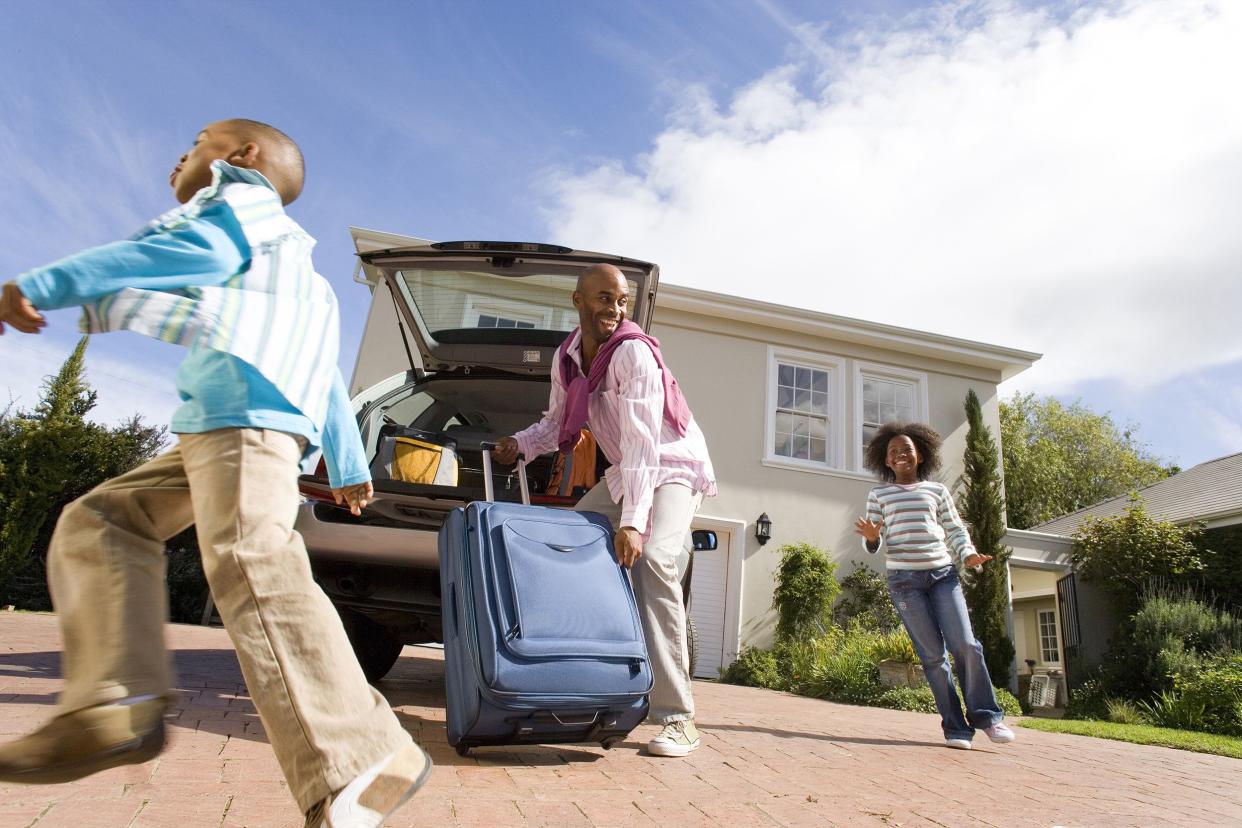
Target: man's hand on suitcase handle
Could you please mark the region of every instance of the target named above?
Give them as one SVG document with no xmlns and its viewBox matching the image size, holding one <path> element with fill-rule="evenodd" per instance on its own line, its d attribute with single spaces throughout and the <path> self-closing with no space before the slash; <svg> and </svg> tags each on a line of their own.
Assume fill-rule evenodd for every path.
<svg viewBox="0 0 1242 828">
<path fill-rule="evenodd" d="M 510 436 L 501 438 L 495 445 L 492 451 L 493 458 L 496 462 L 507 465 L 511 465 L 517 462 L 520 451 L 519 445 L 516 439 Z"/>
<path fill-rule="evenodd" d="M 614 544 L 618 562 L 624 568 L 631 568 L 643 554 L 643 541 L 641 533 L 633 527 L 622 527 L 615 535 Z"/>
</svg>

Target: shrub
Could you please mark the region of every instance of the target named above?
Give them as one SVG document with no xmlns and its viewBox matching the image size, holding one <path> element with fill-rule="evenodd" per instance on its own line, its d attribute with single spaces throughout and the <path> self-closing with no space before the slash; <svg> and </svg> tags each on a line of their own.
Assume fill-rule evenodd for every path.
<svg viewBox="0 0 1242 828">
<path fill-rule="evenodd" d="M 853 571 L 841 581 L 841 597 L 834 611 L 835 622 L 843 627 L 857 625 L 867 629 L 885 632 L 901 629 L 901 621 L 889 596 L 885 577 L 865 564 L 855 563 Z"/>
<path fill-rule="evenodd" d="M 1023 714 L 1021 703 L 1013 694 L 1006 689 L 1002 688 L 994 688 L 997 700 L 1001 708 L 1007 716 L 1019 716 Z"/>
<path fill-rule="evenodd" d="M 1138 701 L 1137 706 L 1147 721 L 1154 726 L 1175 729 L 1201 731 L 1205 729 L 1205 704 L 1199 699 L 1180 695 L 1170 691 L 1163 691 L 1154 701 Z"/>
<path fill-rule="evenodd" d="M 1116 699 L 1110 698 L 1105 700 L 1107 711 L 1107 720 L 1114 723 L 1136 725 L 1149 724 L 1147 718 L 1135 703 L 1125 699 Z"/>
<path fill-rule="evenodd" d="M 874 700 L 875 706 L 884 708 L 934 714 L 937 710 L 934 697 L 929 687 L 922 686 L 918 687 L 898 687 L 888 688 Z"/>
<path fill-rule="evenodd" d="M 1200 672 L 1202 659 L 1214 652 L 1242 650 L 1242 621 L 1185 591 L 1173 592 L 1149 590 L 1132 620 L 1129 641 L 1117 649 L 1118 666 L 1113 689 L 1132 699 L 1151 697 L 1172 689 L 1177 676 L 1190 676 Z"/>
<path fill-rule="evenodd" d="M 1233 653 L 1209 658 L 1195 674 L 1177 676 L 1174 681 L 1174 691 L 1189 705 L 1196 709 L 1202 708 L 1202 726 L 1205 731 L 1228 736 L 1242 736 L 1242 654 Z"/>
<path fill-rule="evenodd" d="M 843 630 L 835 628 L 825 637 L 813 670 L 805 683 L 806 695 L 848 704 L 869 704 L 883 692 L 883 688 L 879 681 L 879 674 L 873 654 L 875 639 L 873 635 L 859 629 Z"/>
<path fill-rule="evenodd" d="M 1108 718 L 1108 698 L 1103 677 L 1098 670 L 1071 689 L 1065 715 L 1067 719 L 1104 720 Z"/>
<path fill-rule="evenodd" d="M 737 659 L 721 674 L 721 680 L 726 683 L 771 689 L 778 689 L 782 682 L 775 655 L 771 650 L 750 647 L 742 650 Z"/>
<path fill-rule="evenodd" d="M 879 632 L 873 633 L 871 652 L 874 662 L 887 661 L 895 661 L 908 664 L 918 664 L 919 660 L 910 637 L 903 627 L 889 632 Z"/>
<path fill-rule="evenodd" d="M 830 629 L 832 607 L 840 588 L 834 576 L 836 566 L 822 549 L 803 543 L 787 545 L 781 548 L 782 557 L 776 577 L 776 584 L 773 595 L 773 605 L 778 612 L 777 635 L 778 642 L 810 638 L 824 633 Z"/>
</svg>

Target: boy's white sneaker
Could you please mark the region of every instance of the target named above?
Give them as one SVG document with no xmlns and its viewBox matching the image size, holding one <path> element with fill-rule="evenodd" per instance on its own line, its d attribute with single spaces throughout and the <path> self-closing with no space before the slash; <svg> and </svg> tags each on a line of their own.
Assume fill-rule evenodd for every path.
<svg viewBox="0 0 1242 828">
<path fill-rule="evenodd" d="M 318 803 L 307 813 L 305 828 L 380 828 L 386 818 L 412 797 L 426 781 L 432 769 L 432 761 L 417 745 L 411 744 L 391 754 L 369 768 L 340 790 Z"/>
<path fill-rule="evenodd" d="M 684 757 L 699 747 L 701 739 L 693 721 L 687 720 L 674 720 L 665 724 L 661 732 L 648 743 L 648 751 L 651 755 L 670 757 Z"/>
</svg>

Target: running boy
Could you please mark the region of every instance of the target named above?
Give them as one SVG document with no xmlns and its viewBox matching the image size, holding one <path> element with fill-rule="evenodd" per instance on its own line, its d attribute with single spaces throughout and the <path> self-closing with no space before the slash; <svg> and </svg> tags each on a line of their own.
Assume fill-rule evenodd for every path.
<svg viewBox="0 0 1242 828">
<path fill-rule="evenodd" d="M 336 499 L 357 514 L 373 495 L 364 451 L 337 366 L 338 316 L 333 290 L 311 265 L 312 239 L 282 209 L 300 194 L 305 174 L 301 151 L 288 136 L 267 124 L 235 118 L 206 126 L 169 176 L 179 206 L 128 240 L 105 245 L 20 275 L 0 292 L 0 325 L 35 334 L 47 323 L 39 311 L 83 304 L 85 332 L 132 330 L 190 349 L 176 376 L 182 403 L 171 421 L 179 446 L 94 490 L 64 509 L 48 551 L 48 581 L 63 633 L 65 686 L 51 721 L 24 738 L 0 746 L 0 781 L 36 783 L 67 782 L 113 766 L 148 761 L 162 749 L 171 665 L 161 642 L 167 602 L 164 580 L 164 541 L 195 524 L 208 583 L 273 749 L 309 828 L 376 828 L 424 783 L 432 764 L 401 727 L 383 697 L 367 685 L 335 610 L 313 581 L 305 548 L 292 526 L 299 499 L 296 482 L 301 459 L 322 446 Z"/>
<path fill-rule="evenodd" d="M 871 554 L 886 546 L 887 589 L 922 664 L 938 710 L 947 747 L 970 750 L 975 730 L 982 729 L 995 744 L 1014 741 L 1014 732 L 1002 722 L 1003 714 L 995 696 L 981 646 L 973 634 L 956 566 L 979 567 L 992 558 L 976 552 L 946 486 L 928 479 L 940 466 L 941 436 L 924 424 L 889 423 L 882 426 L 866 447 L 864 464 L 885 482 L 869 491 L 866 515 L 857 519 L 854 526 Z M 959 700 L 947 655 L 951 652 L 963 695 Z"/>
</svg>

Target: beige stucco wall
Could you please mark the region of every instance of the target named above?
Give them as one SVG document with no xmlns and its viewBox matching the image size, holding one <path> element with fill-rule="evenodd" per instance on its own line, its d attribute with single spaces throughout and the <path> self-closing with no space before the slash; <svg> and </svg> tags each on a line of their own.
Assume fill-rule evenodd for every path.
<svg viewBox="0 0 1242 828">
<path fill-rule="evenodd" d="M 855 411 L 853 372 L 857 360 L 920 371 L 927 375 L 929 422 L 945 439 L 944 466 L 937 478 L 951 487 L 961 475 L 966 427 L 963 405 L 967 390 L 973 388 L 982 401 L 985 418 L 994 434 L 998 434 L 997 372 L 830 339 L 657 308 L 652 333 L 660 339 L 667 362 L 674 371 L 707 438 L 719 484 L 719 497 L 705 501 L 700 514 L 747 521 L 741 613 L 741 646 L 770 644 L 775 621 L 770 601 L 781 544 L 805 541 L 827 549 L 839 563 L 839 578 L 852 571 L 852 561 L 862 561 L 879 570 L 884 562 L 863 551 L 851 527 L 875 481 L 868 473 L 852 471 L 825 474 L 764 465 L 769 344 L 844 359 L 844 454 L 848 468 L 857 469 L 858 452 L 853 445 Z M 764 511 L 773 520 L 772 540 L 762 548 L 753 537 L 753 521 Z"/>
<path fill-rule="evenodd" d="M 1011 591 L 1014 595 L 1037 591 L 1046 591 L 1054 595 L 1058 579 L 1063 576 L 1061 572 L 1039 569 L 1035 569 L 1014 565 L 1010 567 Z"/>
<path fill-rule="evenodd" d="M 1056 599 L 1051 597 L 1013 601 L 1013 610 L 1015 617 L 1021 615 L 1023 621 L 1020 625 L 1022 632 L 1021 638 L 1015 642 L 1015 658 L 1019 673 L 1029 672 L 1025 659 L 1033 659 L 1037 662 L 1036 668 L 1044 667 L 1060 669 L 1062 665 L 1058 662 L 1043 663 L 1039 638 L 1038 612 L 1043 611 L 1056 611 Z"/>
</svg>

